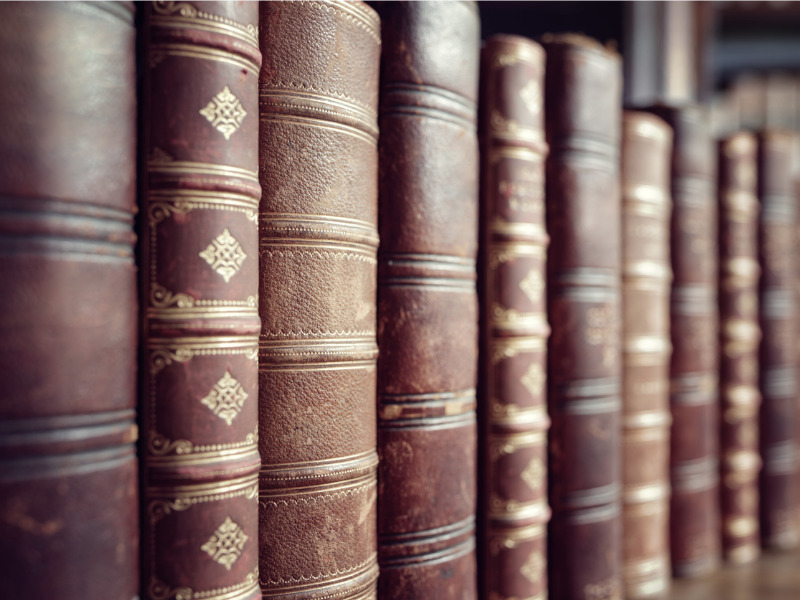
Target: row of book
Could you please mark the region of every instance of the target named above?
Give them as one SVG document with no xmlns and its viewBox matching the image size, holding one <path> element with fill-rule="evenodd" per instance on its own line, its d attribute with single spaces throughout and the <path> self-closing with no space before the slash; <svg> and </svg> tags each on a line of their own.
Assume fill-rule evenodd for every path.
<svg viewBox="0 0 800 600">
<path fill-rule="evenodd" d="M 761 544 L 790 548 L 799 542 L 798 460 L 794 136 L 786 132 L 732 133 L 715 148 L 706 114 L 699 105 L 623 112 L 621 56 L 585 36 L 493 37 L 481 45 L 478 7 L 463 2 L 360 2 L 323 0 L 303 2 L 8 3 L 0 6 L 0 308 L 0 368 L 7 391 L 0 405 L 0 584 L 9 597 L 121 600 L 379 599 L 608 599 L 663 596 L 671 578 L 711 572 L 723 555 L 734 563 L 756 560 Z"/>
</svg>

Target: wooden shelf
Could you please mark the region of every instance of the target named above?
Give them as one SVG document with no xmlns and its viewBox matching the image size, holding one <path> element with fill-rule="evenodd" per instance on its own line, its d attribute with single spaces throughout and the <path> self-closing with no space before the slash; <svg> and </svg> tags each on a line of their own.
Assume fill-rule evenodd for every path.
<svg viewBox="0 0 800 600">
<path fill-rule="evenodd" d="M 800 552 L 769 552 L 765 551 L 757 563 L 742 566 L 726 565 L 717 573 L 709 577 L 687 580 L 674 580 L 669 598 L 671 600 L 800 600 Z"/>
</svg>

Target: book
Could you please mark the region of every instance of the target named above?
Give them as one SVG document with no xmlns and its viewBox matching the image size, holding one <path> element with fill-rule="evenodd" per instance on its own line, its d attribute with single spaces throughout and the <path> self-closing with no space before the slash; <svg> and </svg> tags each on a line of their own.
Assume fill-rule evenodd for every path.
<svg viewBox="0 0 800 600">
<path fill-rule="evenodd" d="M 378 502 L 378 532 L 380 569 L 378 593 L 383 600 L 441 599 L 472 600 L 477 597 L 475 539 L 476 487 L 476 400 L 478 313 L 476 285 L 476 256 L 478 241 L 478 144 L 476 131 L 480 33 L 477 6 L 469 2 L 399 2 L 380 4 L 383 37 L 380 118 L 380 238 L 378 281 L 378 451 L 380 456 Z"/>
<path fill-rule="evenodd" d="M 257 86 L 260 58 L 256 34 L 258 3 L 156 2 L 143 4 L 140 157 L 140 245 L 142 325 L 141 394 L 143 523 L 142 592 L 145 599 L 197 598 L 260 599 L 258 580 L 258 368 L 257 361 L 259 320 L 257 303 L 259 270 L 258 249 L 258 119 Z"/>
<path fill-rule="evenodd" d="M 624 595 L 628 598 L 662 597 L 669 588 L 671 576 L 669 553 L 669 430 L 671 421 L 669 401 L 669 371 L 671 348 L 669 323 L 670 289 L 672 277 L 670 262 L 670 227 L 671 205 L 670 186 L 672 130 L 663 120 L 647 112 L 628 110 L 623 113 L 621 159 L 622 203 L 622 359 L 623 376 L 622 391 L 622 550 Z"/>
<path fill-rule="evenodd" d="M 717 276 L 718 253 L 717 242 L 716 154 L 705 112 L 698 104 L 678 108 L 658 107 L 653 111 L 673 127 L 673 147 L 671 161 L 671 192 L 673 203 L 671 226 L 671 259 L 673 282 L 670 299 L 670 325 L 672 348 L 670 371 L 670 403 L 672 418 L 670 441 L 670 541 L 673 575 L 680 577 L 705 575 L 718 567 L 720 556 L 719 485 L 718 334 Z"/>
<path fill-rule="evenodd" d="M 758 177 L 757 190 L 760 206 L 758 226 L 758 253 L 761 270 L 758 308 L 762 337 L 759 353 L 761 403 L 759 420 L 760 426 L 759 440 L 762 464 L 760 476 L 760 519 L 762 542 L 765 546 L 776 548 L 795 548 L 800 540 L 797 508 L 799 497 L 797 474 L 798 465 L 797 448 L 798 422 L 796 355 L 796 304 L 794 295 L 795 257 L 797 250 L 794 242 L 797 208 L 792 166 L 793 137 L 790 132 L 774 130 L 761 133 L 758 137 L 757 166 Z"/>
<path fill-rule="evenodd" d="M 139 508 L 136 409 L 137 312 L 134 223 L 136 175 L 135 29 L 133 3 L 11 3 L 0 5 L 0 221 L 0 370 L 5 385 L 0 406 L 0 578 L 3 596 L 35 600 L 60 597 L 93 600 L 129 600 L 139 595 Z"/>
<path fill-rule="evenodd" d="M 584 36 L 569 34 L 542 38 L 547 57 L 545 72 L 545 129 L 550 150 L 546 163 L 546 199 L 547 227 L 551 238 L 547 264 L 548 316 L 552 332 L 548 349 L 548 406 L 552 422 L 549 441 L 549 485 L 552 514 L 548 535 L 549 553 L 548 573 L 551 597 L 560 599 L 615 598 L 622 597 L 621 566 L 621 316 L 620 312 L 621 256 L 620 136 L 621 132 L 621 59 L 617 53 Z"/>
<path fill-rule="evenodd" d="M 376 416 L 376 332 L 378 127 L 377 120 L 380 26 L 377 14 L 364 3 L 334 0 L 322 2 L 260 2 L 259 39 L 263 62 L 259 83 L 260 107 L 259 177 L 263 192 L 259 210 L 260 256 L 259 306 L 262 325 L 259 344 L 259 445 L 262 462 L 259 497 L 259 578 L 264 598 L 375 598 L 377 574 L 376 504 L 377 490 Z"/>
<path fill-rule="evenodd" d="M 481 187 L 481 244 L 479 275 L 481 298 L 479 396 L 479 482 L 479 578 L 483 598 L 534 598 L 546 595 L 546 525 L 549 518 L 546 483 L 548 417 L 546 410 L 546 346 L 549 329 L 546 318 L 545 265 L 548 238 L 545 228 L 544 189 L 544 160 L 548 150 L 544 137 L 543 87 L 545 55 L 541 46 L 521 36 L 495 35 L 484 43 L 481 59 L 480 101 Z"/>
<path fill-rule="evenodd" d="M 740 564 L 752 562 L 760 556 L 760 540 L 758 498 L 758 476 L 761 465 L 758 440 L 758 417 L 760 404 L 758 351 L 761 335 L 758 304 L 759 266 L 758 247 L 757 146 L 756 139 L 752 134 L 739 132 L 719 141 L 718 148 L 719 270 L 720 374 L 720 502 L 723 556 L 729 562 Z"/>
</svg>

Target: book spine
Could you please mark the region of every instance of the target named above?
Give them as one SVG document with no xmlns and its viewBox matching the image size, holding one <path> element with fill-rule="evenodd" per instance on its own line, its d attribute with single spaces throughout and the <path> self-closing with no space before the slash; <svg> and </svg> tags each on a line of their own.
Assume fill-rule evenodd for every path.
<svg viewBox="0 0 800 600">
<path fill-rule="evenodd" d="M 0 540 L 2 596 L 10 598 L 79 598 L 85 600 L 129 600 L 139 595 L 139 536 L 137 464 L 135 442 L 137 311 L 134 243 L 136 116 L 134 3 L 72 3 L 9 3 L 0 5 L 0 281 L 0 370 L 5 381 L 0 409 Z"/>
<path fill-rule="evenodd" d="M 797 456 L 798 407 L 794 341 L 796 310 L 793 288 L 796 249 L 794 235 L 797 209 L 793 185 L 791 165 L 792 139 L 789 133 L 774 131 L 758 135 L 758 192 L 760 207 L 758 228 L 761 275 L 759 294 L 759 319 L 763 335 L 760 350 L 760 385 L 762 400 L 760 415 L 760 448 L 763 465 L 760 480 L 760 519 L 763 543 L 769 547 L 786 548 L 795 547 L 800 539 L 797 510 L 798 499 Z"/>
<path fill-rule="evenodd" d="M 257 359 L 259 320 L 257 309 L 258 253 L 257 215 L 260 190 L 257 179 L 258 125 L 257 80 L 260 62 L 256 33 L 258 3 L 202 2 L 155 2 L 144 4 L 142 31 L 143 65 L 140 148 L 142 355 L 140 372 L 143 475 L 143 597 L 148 599 L 189 598 L 244 600 L 261 598 L 257 580 L 258 530 L 257 482 L 259 463 L 256 428 L 258 400 Z"/>
<path fill-rule="evenodd" d="M 385 600 L 431 599 L 472 600 L 477 597 L 475 541 L 476 483 L 476 401 L 478 325 L 476 279 L 478 188 L 477 94 L 479 66 L 479 18 L 476 4 L 457 1 L 382 4 L 383 40 L 380 122 L 380 225 L 378 339 L 381 354 L 378 363 L 378 447 L 381 460 L 379 476 L 379 596 Z"/>
<path fill-rule="evenodd" d="M 758 356 L 761 334 L 758 305 L 759 264 L 758 249 L 757 149 L 755 136 L 747 133 L 736 133 L 721 141 L 718 148 L 719 174 L 718 181 L 719 241 L 720 398 L 720 489 L 723 556 L 730 562 L 740 564 L 754 561 L 760 556 L 760 539 L 758 501 L 758 476 L 761 466 L 758 439 L 758 417 L 761 398 L 758 383 Z"/>
<path fill-rule="evenodd" d="M 260 476 L 259 575 L 264 598 L 362 600 L 375 597 L 377 574 L 376 502 L 377 486 L 376 417 L 377 158 L 377 115 L 380 35 L 378 15 L 364 3 L 334 0 L 321 2 L 261 2 L 259 32 L 263 61 L 259 84 L 261 122 L 259 172 L 263 193 L 260 208 L 260 276 L 259 303 L 262 322 L 259 352 L 259 440 L 262 465 Z"/>
<path fill-rule="evenodd" d="M 481 61 L 481 256 L 480 260 L 481 302 L 479 418 L 481 424 L 480 453 L 480 560 L 482 598 L 537 598 L 546 595 L 546 526 L 549 516 L 546 487 L 547 431 L 549 424 L 545 398 L 547 325 L 545 299 L 545 262 L 548 237 L 545 231 L 544 186 L 544 159 L 547 153 L 543 120 L 544 51 L 540 45 L 519 36 L 494 36 L 483 45 Z"/>
<path fill-rule="evenodd" d="M 586 37 L 569 35 L 545 38 L 546 62 L 545 105 L 547 141 L 551 150 L 546 162 L 546 198 L 547 224 L 551 239 L 547 266 L 548 312 L 552 331 L 548 353 L 548 404 L 552 421 L 550 437 L 550 501 L 553 513 L 548 537 L 550 595 L 556 599 L 621 598 L 621 450 L 620 443 L 621 377 L 620 319 L 621 247 L 620 146 L 621 120 L 621 62 L 619 56 Z"/>
<path fill-rule="evenodd" d="M 648 113 L 628 111 L 623 114 L 621 163 L 622 185 L 622 302 L 624 307 L 622 323 L 623 403 L 622 411 L 623 569 L 625 598 L 643 598 L 663 596 L 668 589 L 671 576 L 669 556 L 669 432 L 671 420 L 669 402 L 669 369 L 671 350 L 669 330 L 669 298 L 672 275 L 670 263 L 669 224 L 671 212 L 670 179 L 672 131 L 664 121 Z"/>
<path fill-rule="evenodd" d="M 670 452 L 671 500 L 670 513 L 671 558 L 674 576 L 697 576 L 716 569 L 721 551 L 718 485 L 719 481 L 718 350 L 717 257 L 716 155 L 703 110 L 694 105 L 679 109 L 665 109 L 657 111 L 673 128 L 671 250 L 673 281 L 670 302 L 671 337 L 673 350 L 670 369 L 670 402 L 672 417 Z"/>
</svg>

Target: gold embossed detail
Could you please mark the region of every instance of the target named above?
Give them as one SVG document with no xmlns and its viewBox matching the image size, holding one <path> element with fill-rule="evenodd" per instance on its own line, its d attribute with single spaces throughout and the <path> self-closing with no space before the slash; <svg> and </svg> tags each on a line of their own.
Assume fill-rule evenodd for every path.
<svg viewBox="0 0 800 600">
<path fill-rule="evenodd" d="M 530 270 L 525 278 L 521 281 L 520 286 L 521 289 L 532 302 L 536 303 L 541 300 L 545 285 L 541 272 L 537 269 Z"/>
<path fill-rule="evenodd" d="M 215 31 L 230 35 L 257 46 L 257 27 L 252 24 L 244 24 L 222 16 L 205 12 L 186 2 L 159 0 L 153 3 L 154 12 L 165 17 L 172 17 L 178 23 L 186 23 L 197 28 L 209 31 Z M 179 17 L 173 17 L 176 13 Z M 156 22 L 161 23 L 156 18 Z"/>
<path fill-rule="evenodd" d="M 182 455 L 192 453 L 193 449 L 193 443 L 187 440 L 171 440 L 162 435 L 152 431 L 149 437 L 148 447 L 150 454 L 157 456 L 162 456 L 172 454 Z"/>
<path fill-rule="evenodd" d="M 226 85 L 223 90 L 216 95 L 199 113 L 207 119 L 211 124 L 215 128 L 222 133 L 226 140 L 229 140 L 231 136 L 240 126 L 247 113 L 243 108 L 239 100 L 230 90 Z"/>
<path fill-rule="evenodd" d="M 220 525 L 211 537 L 201 548 L 204 551 L 211 556 L 214 561 L 222 565 L 229 571 L 234 562 L 240 557 L 245 543 L 248 538 L 239 525 L 234 522 L 230 517 L 226 517 L 224 523 Z"/>
<path fill-rule="evenodd" d="M 242 355 L 251 360 L 258 360 L 258 344 L 257 339 L 237 337 L 224 337 L 193 338 L 182 338 L 167 340 L 150 339 L 150 369 L 153 376 L 174 362 L 187 362 L 196 356 Z"/>
<path fill-rule="evenodd" d="M 521 383 L 529 392 L 534 397 L 541 393 L 541 391 L 546 381 L 546 374 L 541 364 L 537 363 L 533 363 L 527 370 L 521 379 Z"/>
<path fill-rule="evenodd" d="M 602 581 L 588 584 L 584 586 L 584 598 L 587 600 L 621 600 L 620 582 L 617 578 L 613 577 Z"/>
<path fill-rule="evenodd" d="M 226 283 L 238 272 L 246 256 L 239 243 L 230 233 L 227 227 L 223 232 L 212 241 L 204 251 L 199 254 L 218 274 L 222 276 Z"/>
<path fill-rule="evenodd" d="M 533 458 L 522 472 L 521 477 L 528 485 L 532 490 L 536 490 L 540 489 L 544 481 L 545 473 L 545 468 L 543 462 L 539 457 Z"/>
<path fill-rule="evenodd" d="M 194 597 L 193 589 L 186 587 L 177 587 L 173 588 L 152 576 L 149 587 L 149 597 L 153 600 L 192 600 Z"/>
<path fill-rule="evenodd" d="M 523 543 L 535 540 L 544 536 L 545 532 L 545 525 L 541 524 L 535 524 L 525 527 L 517 528 L 507 531 L 502 534 L 495 534 L 490 537 L 489 547 L 492 555 L 496 556 L 503 550 L 511 550 Z"/>
<path fill-rule="evenodd" d="M 201 308 L 207 311 L 212 311 L 216 308 L 227 309 L 231 307 L 252 308 L 256 308 L 258 299 L 254 296 L 249 296 L 244 300 L 205 300 L 197 299 L 187 294 L 171 292 L 164 287 L 158 284 L 153 284 L 150 293 L 150 303 L 152 307 L 161 309 L 170 308 L 176 309 Z"/>
<path fill-rule="evenodd" d="M 244 402 L 248 395 L 243 389 L 240 383 L 227 371 L 224 376 L 216 383 L 212 389 L 201 401 L 205 405 L 217 416 L 224 421 L 230 426 L 233 420 L 241 412 Z"/>
<path fill-rule="evenodd" d="M 540 551 L 534 550 L 520 569 L 521 574 L 532 583 L 541 582 L 545 566 L 545 560 Z"/>
<path fill-rule="evenodd" d="M 609 367 L 616 364 L 618 351 L 616 343 L 618 335 L 618 320 L 615 310 L 615 306 L 606 305 L 601 307 L 592 307 L 587 310 L 586 317 L 588 326 L 585 333 L 586 342 L 591 345 L 600 345 L 602 349 L 602 362 L 604 366 Z"/>
<path fill-rule="evenodd" d="M 535 79 L 530 79 L 526 85 L 520 90 L 520 97 L 529 113 L 534 114 L 538 113 L 542 107 L 542 96 L 540 87 Z"/>
</svg>

